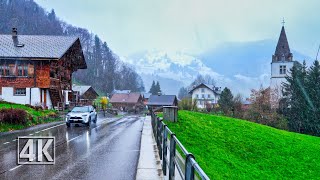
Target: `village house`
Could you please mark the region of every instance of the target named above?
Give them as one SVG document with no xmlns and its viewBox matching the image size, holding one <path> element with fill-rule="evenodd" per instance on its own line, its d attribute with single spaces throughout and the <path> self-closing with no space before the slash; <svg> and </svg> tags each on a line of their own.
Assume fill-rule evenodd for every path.
<svg viewBox="0 0 320 180">
<path fill-rule="evenodd" d="M 206 108 L 207 103 L 208 104 L 213 105 L 217 104 L 220 97 L 221 91 L 221 87 L 215 87 L 215 86 L 202 83 L 192 88 L 189 92 L 192 96 L 192 100 L 196 100 L 197 102 L 197 107 L 200 108 Z"/>
<path fill-rule="evenodd" d="M 79 103 L 83 104 L 92 105 L 92 102 L 96 99 L 97 99 L 99 95 L 98 94 L 91 86 L 83 86 L 73 85 L 72 88 L 74 95 L 74 99 L 75 103 Z"/>
<path fill-rule="evenodd" d="M 140 111 L 144 108 L 142 95 L 139 93 L 115 93 L 117 94 L 113 94 L 110 100 L 110 102 L 114 108 L 116 108 L 123 111 L 132 111 L 130 110 Z"/>
<path fill-rule="evenodd" d="M 161 108 L 165 106 L 178 106 L 178 101 L 176 96 L 174 95 L 151 95 L 147 103 L 148 109 L 154 109 Z"/>
<path fill-rule="evenodd" d="M 32 35 L 18 35 L 17 29 L 13 27 L 12 35 L 0 35 L 0 98 L 6 101 L 21 104 L 40 105 L 46 108 L 52 108 L 58 106 L 58 103 L 63 103 L 67 104 L 71 101 L 72 95 L 72 73 L 80 69 L 86 69 L 87 67 L 82 50 L 80 41 L 78 37 L 58 36 Z"/>
<path fill-rule="evenodd" d="M 152 94 L 153 93 L 144 93 L 142 94 L 143 98 L 143 101 L 144 105 L 147 105 L 149 99 Z"/>
</svg>

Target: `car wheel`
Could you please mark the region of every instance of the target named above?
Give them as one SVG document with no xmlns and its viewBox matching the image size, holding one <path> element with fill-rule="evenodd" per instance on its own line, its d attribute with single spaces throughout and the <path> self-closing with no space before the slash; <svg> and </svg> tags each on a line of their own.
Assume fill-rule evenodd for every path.
<svg viewBox="0 0 320 180">
<path fill-rule="evenodd" d="M 69 127 L 70 127 L 70 123 L 66 123 L 66 126 Z"/>
<path fill-rule="evenodd" d="M 96 114 L 94 121 L 92 122 L 96 123 L 97 121 L 97 116 Z"/>
<path fill-rule="evenodd" d="M 87 123 L 85 124 L 89 127 L 90 126 L 91 118 L 90 116 L 89 119 Z"/>
</svg>

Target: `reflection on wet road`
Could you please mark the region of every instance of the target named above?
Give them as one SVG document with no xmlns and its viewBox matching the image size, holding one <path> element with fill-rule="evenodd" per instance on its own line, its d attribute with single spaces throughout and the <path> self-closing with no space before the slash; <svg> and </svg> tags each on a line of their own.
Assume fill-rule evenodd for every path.
<svg viewBox="0 0 320 180">
<path fill-rule="evenodd" d="M 141 132 L 144 118 L 137 115 L 134 115 L 121 118 L 107 118 L 99 117 L 96 124 L 92 123 L 90 127 L 83 126 L 67 128 L 64 123 L 56 123 L 49 127 L 23 132 L 0 136 L 0 179 L 109 179 L 135 179 L 140 147 Z M 15 140 L 17 136 L 55 136 L 55 150 L 56 154 L 55 159 L 55 165 L 17 165 L 16 157 L 17 152 L 16 148 L 18 143 Z"/>
</svg>

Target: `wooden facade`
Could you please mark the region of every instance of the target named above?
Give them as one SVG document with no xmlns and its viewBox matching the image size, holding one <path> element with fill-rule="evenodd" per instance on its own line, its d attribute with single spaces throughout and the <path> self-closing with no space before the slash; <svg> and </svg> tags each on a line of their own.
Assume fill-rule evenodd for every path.
<svg viewBox="0 0 320 180">
<path fill-rule="evenodd" d="M 39 50 L 35 49 L 38 45 L 31 44 L 36 47 L 32 47 L 33 53 L 25 54 L 29 56 L 20 55 L 19 58 L 9 54 L 7 57 L 6 51 L 9 47 L 0 45 L 0 92 L 1 98 L 7 101 L 14 102 L 16 98 L 9 97 L 10 93 L 2 94 L 3 88 L 13 88 L 13 95 L 30 96 L 30 102 L 29 103 L 24 100 L 23 102 L 33 105 L 31 98 L 38 99 L 34 102 L 39 101 L 39 104 L 44 104 L 44 106 L 49 106 L 47 105 L 49 98 L 53 107 L 67 99 L 69 101 L 71 96 L 66 92 L 70 92 L 72 95 L 72 73 L 80 69 L 86 69 L 86 63 L 83 54 L 79 38 L 70 39 L 70 37 L 67 42 L 64 42 L 64 37 L 56 37 L 59 41 L 63 42 L 66 48 L 60 49 L 59 53 L 51 54 L 51 50 L 47 50 L 44 54 L 48 56 L 45 57 L 37 54 L 37 53 L 41 54 L 41 44 L 39 44 Z M 52 40 L 53 48 L 60 47 L 54 36 L 38 36 L 38 38 L 42 38 L 44 42 Z M 28 43 L 33 43 L 28 41 L 28 36 L 21 39 L 26 41 L 26 45 L 21 47 L 14 46 L 12 49 L 21 49 L 27 47 Z M 24 94 L 26 88 L 29 88 L 29 94 Z M 32 94 L 32 90 L 39 92 L 36 95 Z M 0 36 L 0 38 L 7 40 L 5 36 Z M 15 93 L 17 88 L 19 92 Z M 29 54 L 33 55 L 30 58 Z"/>
</svg>

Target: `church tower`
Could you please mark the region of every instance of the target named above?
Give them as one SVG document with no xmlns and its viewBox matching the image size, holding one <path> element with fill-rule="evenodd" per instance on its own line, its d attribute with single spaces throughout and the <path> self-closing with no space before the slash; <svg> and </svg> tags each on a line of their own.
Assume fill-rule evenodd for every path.
<svg viewBox="0 0 320 180">
<path fill-rule="evenodd" d="M 290 50 L 285 30 L 284 26 L 282 26 L 282 27 L 279 39 L 276 48 L 274 55 L 272 56 L 271 69 L 271 82 L 270 87 L 273 89 L 280 91 L 282 90 L 282 83 L 286 81 L 285 77 L 289 74 L 289 70 L 293 67 L 294 61 L 292 60 L 293 56 Z"/>
</svg>

